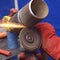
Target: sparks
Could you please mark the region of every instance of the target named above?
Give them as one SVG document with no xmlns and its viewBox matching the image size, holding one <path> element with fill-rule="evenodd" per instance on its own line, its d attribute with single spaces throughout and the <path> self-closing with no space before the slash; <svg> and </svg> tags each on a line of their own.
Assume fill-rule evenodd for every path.
<svg viewBox="0 0 60 60">
<path fill-rule="evenodd" d="M 12 23 L 0 23 L 0 27 L 4 27 L 11 28 L 25 28 L 26 26 L 20 24 Z"/>
</svg>

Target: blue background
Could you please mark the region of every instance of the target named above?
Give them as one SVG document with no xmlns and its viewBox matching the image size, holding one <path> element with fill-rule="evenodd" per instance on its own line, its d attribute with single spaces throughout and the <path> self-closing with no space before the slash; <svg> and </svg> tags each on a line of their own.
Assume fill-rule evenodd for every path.
<svg viewBox="0 0 60 60">
<path fill-rule="evenodd" d="M 48 22 L 52 24 L 55 28 L 56 32 L 57 35 L 60 36 L 60 0 L 45 0 L 49 7 L 49 15 L 41 22 Z M 14 0 L 0 0 L 0 20 L 4 15 L 8 15 L 9 14 L 9 10 L 14 7 Z M 19 9 L 23 7 L 26 3 L 29 3 L 27 2 L 31 0 L 18 0 L 19 4 Z"/>
</svg>

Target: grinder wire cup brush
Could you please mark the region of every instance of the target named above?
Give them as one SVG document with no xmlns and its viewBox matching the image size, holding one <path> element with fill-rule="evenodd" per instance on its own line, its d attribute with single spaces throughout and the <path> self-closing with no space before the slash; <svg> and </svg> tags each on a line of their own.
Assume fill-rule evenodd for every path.
<svg viewBox="0 0 60 60">
<path fill-rule="evenodd" d="M 38 32 L 37 31 L 37 30 L 30 28 L 25 28 L 21 30 L 19 36 L 20 45 L 21 43 L 23 47 L 26 51 L 33 51 L 39 48 L 40 48 L 42 40 L 41 38 L 41 34 Z"/>
</svg>

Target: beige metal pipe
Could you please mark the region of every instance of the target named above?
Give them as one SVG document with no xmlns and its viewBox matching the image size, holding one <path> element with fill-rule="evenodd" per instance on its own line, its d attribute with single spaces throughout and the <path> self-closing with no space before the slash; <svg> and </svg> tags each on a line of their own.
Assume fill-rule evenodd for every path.
<svg viewBox="0 0 60 60">
<path fill-rule="evenodd" d="M 25 5 L 22 9 L 18 11 L 18 13 L 14 15 L 11 19 L 13 19 L 10 21 L 14 22 L 25 25 L 25 26 L 30 27 L 34 25 L 43 19 L 48 15 L 49 10 L 47 5 L 45 1 L 39 0 L 31 0 L 30 2 Z"/>
</svg>

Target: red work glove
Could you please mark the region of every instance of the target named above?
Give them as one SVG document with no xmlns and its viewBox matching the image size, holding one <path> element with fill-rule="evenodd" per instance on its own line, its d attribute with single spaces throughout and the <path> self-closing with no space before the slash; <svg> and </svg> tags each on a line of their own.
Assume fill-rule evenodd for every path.
<svg viewBox="0 0 60 60">
<path fill-rule="evenodd" d="M 23 52 L 22 51 L 19 55 L 19 59 L 21 60 L 25 60 L 27 58 L 25 53 Z"/>
<path fill-rule="evenodd" d="M 59 60 L 60 56 L 60 38 L 56 36 L 55 30 L 53 26 L 50 24 L 46 22 L 47 23 L 43 23 L 35 25 L 35 26 L 39 31 L 42 35 L 42 47 L 44 50 L 45 51 L 56 60 Z"/>
</svg>

